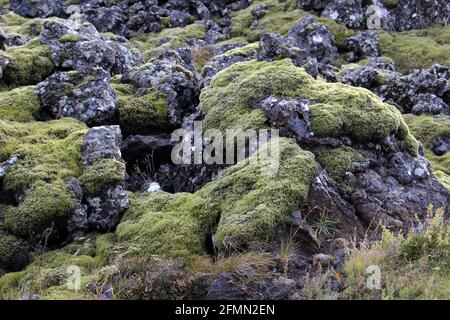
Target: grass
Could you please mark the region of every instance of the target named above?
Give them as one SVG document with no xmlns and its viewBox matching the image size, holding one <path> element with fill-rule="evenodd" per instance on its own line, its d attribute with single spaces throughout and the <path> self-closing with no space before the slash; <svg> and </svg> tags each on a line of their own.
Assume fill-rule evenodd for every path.
<svg viewBox="0 0 450 320">
<path fill-rule="evenodd" d="M 450 227 L 442 209 L 433 210 L 430 206 L 428 217 L 425 221 L 417 223 L 416 230 L 412 230 L 407 234 L 394 234 L 384 228 L 382 238 L 377 241 L 364 241 L 347 249 L 348 253 L 343 266 L 343 274 L 331 269 L 325 270 L 316 275 L 309 275 L 302 293 L 304 298 L 309 299 L 378 299 L 399 300 L 409 299 L 430 300 L 439 299 L 446 300 L 450 299 Z M 380 289 L 371 289 L 367 284 L 370 280 L 368 271 L 370 266 L 376 266 L 381 272 Z M 331 284 L 337 280 L 340 285 L 340 290 L 331 290 Z"/>
</svg>

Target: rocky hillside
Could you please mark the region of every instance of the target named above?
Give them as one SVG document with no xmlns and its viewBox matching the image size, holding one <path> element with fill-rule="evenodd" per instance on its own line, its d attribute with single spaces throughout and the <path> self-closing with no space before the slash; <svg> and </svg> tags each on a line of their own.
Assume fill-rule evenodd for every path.
<svg viewBox="0 0 450 320">
<path fill-rule="evenodd" d="M 447 0 L 324 0 L 0 0 L 0 299 L 357 299 L 450 298 L 450 73 L 450 6 Z M 245 158 L 232 164 L 216 163 L 175 164 L 171 156 L 176 143 L 170 137 L 177 128 L 192 134 L 200 120 L 204 130 L 278 130 L 266 144 L 242 149 Z M 381 272 L 380 288 L 366 287 L 367 269 L 376 266 Z M 275 145 L 278 149 L 276 173 L 265 175 L 271 161 L 261 161 Z M 214 138 L 200 141 L 200 147 L 212 147 Z"/>
</svg>

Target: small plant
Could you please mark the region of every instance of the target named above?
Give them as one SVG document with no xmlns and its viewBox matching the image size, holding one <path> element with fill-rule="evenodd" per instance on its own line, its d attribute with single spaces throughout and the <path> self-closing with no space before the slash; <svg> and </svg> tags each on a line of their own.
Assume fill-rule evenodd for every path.
<svg viewBox="0 0 450 320">
<path fill-rule="evenodd" d="M 134 165 L 133 169 L 135 177 L 139 180 L 140 184 L 142 184 L 146 182 L 152 178 L 156 173 L 156 168 L 154 162 L 154 153 L 152 150 L 152 153 L 146 155 L 142 161 L 142 162 L 137 161 Z"/>
<path fill-rule="evenodd" d="M 283 240 L 280 246 L 280 250 L 279 253 L 282 266 L 284 274 L 287 274 L 289 262 L 292 256 L 295 252 L 295 251 L 299 249 L 299 244 L 294 240 L 295 234 L 291 234 L 291 236 L 287 239 Z"/>
<path fill-rule="evenodd" d="M 326 212 L 322 212 L 318 220 L 313 222 L 313 225 L 316 229 L 316 235 L 318 236 L 322 235 L 328 238 L 334 236 L 332 235 L 336 232 L 334 225 L 337 223 L 333 221 L 328 219 L 325 213 Z"/>
</svg>

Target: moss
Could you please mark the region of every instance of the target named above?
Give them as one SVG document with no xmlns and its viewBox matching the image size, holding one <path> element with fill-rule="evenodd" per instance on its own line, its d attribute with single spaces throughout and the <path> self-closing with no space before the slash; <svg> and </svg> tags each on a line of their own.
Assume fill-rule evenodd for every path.
<svg viewBox="0 0 450 320">
<path fill-rule="evenodd" d="M 80 36 L 76 34 L 72 34 L 69 33 L 65 34 L 58 40 L 62 43 L 73 42 L 77 42 L 85 40 L 89 39 L 88 38 Z"/>
<path fill-rule="evenodd" d="M 201 255 L 205 253 L 204 245 L 206 242 L 206 237 L 209 230 L 201 227 L 196 218 L 195 212 L 201 210 L 208 208 L 203 206 L 204 200 L 195 195 L 178 193 L 174 195 L 160 192 L 162 193 L 148 193 L 140 195 L 131 200 L 131 206 L 117 228 L 117 241 L 123 245 L 126 245 L 128 249 L 133 246 L 136 247 L 141 257 L 148 257 L 155 254 L 178 258 L 179 257 L 188 258 L 194 255 Z"/>
<path fill-rule="evenodd" d="M 236 55 L 248 57 L 246 56 L 252 56 L 256 54 L 259 50 L 260 46 L 259 47 L 259 43 L 255 42 L 242 47 L 232 49 L 225 52 L 224 55 Z"/>
<path fill-rule="evenodd" d="M 80 181 L 86 194 L 90 196 L 93 196 L 101 194 L 103 190 L 104 191 L 110 186 L 116 185 L 121 183 L 125 180 L 126 170 L 125 165 L 123 162 L 112 159 L 105 159 L 96 161 L 93 165 L 86 169 L 82 176 L 80 177 Z"/>
<path fill-rule="evenodd" d="M 403 116 L 412 133 L 422 144 L 424 148 L 426 157 L 430 162 L 434 171 L 441 182 L 449 186 L 450 178 L 450 152 L 448 152 L 442 156 L 438 156 L 432 152 L 433 143 L 437 137 L 450 137 L 450 120 L 444 117 L 435 117 L 428 115 L 414 116 L 416 115 L 408 114 Z"/>
<path fill-rule="evenodd" d="M 349 147 L 338 148 L 319 152 L 317 159 L 333 179 L 336 183 L 339 188 L 344 191 L 350 191 L 354 188 L 345 181 L 347 172 L 354 172 L 354 163 L 361 163 L 365 161 L 365 156 L 358 151 Z"/>
<path fill-rule="evenodd" d="M 293 0 L 282 1 L 274 0 L 261 0 L 254 1 L 252 5 L 245 9 L 232 13 L 231 37 L 243 37 L 250 42 L 258 41 L 263 34 L 268 32 L 277 33 L 286 36 L 289 30 L 301 20 L 308 15 L 315 16 L 298 8 L 297 1 Z M 331 19 L 321 17 L 317 20 L 329 26 L 330 31 L 335 37 L 338 47 L 344 48 L 344 39 L 355 34 L 345 27 L 336 23 Z M 266 3 L 268 11 L 258 22 L 255 28 L 251 29 L 250 27 L 255 20 L 252 11 L 259 3 Z"/>
<path fill-rule="evenodd" d="M 27 263 L 28 259 L 29 247 L 25 241 L 19 239 L 12 235 L 0 234 L 0 269 L 5 269 L 11 271 L 16 271 L 22 268 Z"/>
<path fill-rule="evenodd" d="M 24 85 L 33 85 L 42 81 L 50 75 L 54 69 L 54 65 L 50 57 L 49 47 L 45 45 L 40 45 L 36 46 L 35 42 L 30 42 L 23 46 L 12 48 L 5 53 L 0 51 L 0 56 L 8 58 L 10 61 L 3 71 L 2 78 L 9 85 L 17 86 Z"/>
<path fill-rule="evenodd" d="M 281 224 L 287 222 L 293 212 L 306 204 L 310 184 L 316 172 L 316 167 L 313 154 L 302 150 L 293 140 L 281 138 L 271 140 L 260 148 L 258 152 L 249 159 L 226 170 L 222 178 L 215 182 L 211 183 L 198 193 L 204 197 L 210 197 L 212 203 L 216 202 L 221 214 L 215 237 L 216 245 L 220 250 L 229 250 L 244 249 L 252 242 L 263 242 L 272 238 L 277 227 Z M 267 175 L 268 164 L 263 155 L 267 155 L 271 160 L 276 159 L 275 155 L 270 153 L 278 143 L 279 151 L 279 169 Z"/>
<path fill-rule="evenodd" d="M 399 4 L 400 0 L 383 0 L 382 2 L 385 6 L 390 7 L 392 8 L 397 6 Z"/>
<path fill-rule="evenodd" d="M 7 91 L 0 92 L 0 119 L 2 120 L 22 122 L 29 122 L 34 120 L 39 117 L 40 105 L 38 97 L 34 95 L 35 87 L 33 86 L 29 86 L 27 87 L 22 87 Z"/>
<path fill-rule="evenodd" d="M 163 94 L 156 91 L 151 91 L 142 96 L 136 96 L 134 95 L 132 86 L 126 85 L 113 85 L 118 94 L 117 101 L 118 101 L 119 123 L 125 135 L 138 134 L 146 134 L 162 132 L 169 128 L 168 118 L 169 114 L 168 103 Z"/>
<path fill-rule="evenodd" d="M 74 195 L 63 181 L 58 180 L 51 183 L 40 182 L 36 183 L 26 192 L 23 200 L 18 207 L 10 208 L 5 214 L 5 227 L 15 235 L 24 237 L 41 232 L 55 223 L 56 227 L 59 223 L 71 215 L 76 207 L 76 200 Z"/>
<path fill-rule="evenodd" d="M 32 19 L 25 18 L 12 12 L 4 13 L 0 16 L 0 25 L 6 33 L 17 34 L 24 36 L 37 36 L 40 32 L 43 24 L 45 20 L 40 18 Z"/>
<path fill-rule="evenodd" d="M 4 161 L 17 154 L 20 160 L 8 171 L 4 178 L 4 191 L 18 191 L 25 190 L 36 182 L 41 181 L 50 182 L 54 180 L 80 176 L 82 172 L 81 157 L 81 147 L 87 128 L 83 123 L 71 118 L 45 122 L 40 122 L 20 123 L 0 120 L 0 162 Z"/>
<path fill-rule="evenodd" d="M 413 154 L 417 153 L 417 144 L 405 124 L 400 113 L 394 107 L 384 103 L 375 95 L 368 90 L 337 83 L 327 83 L 323 81 L 314 79 L 301 68 L 296 68 L 288 59 L 271 63 L 250 61 L 235 64 L 219 73 L 212 79 L 211 86 L 203 90 L 200 98 L 205 114 L 205 128 L 218 128 L 222 130 L 233 128 L 247 129 L 265 127 L 267 119 L 261 110 L 251 108 L 255 103 L 271 95 L 281 98 L 304 98 L 317 102 L 311 106 L 312 126 L 314 133 L 320 137 L 338 137 L 347 136 L 358 142 L 362 142 L 382 140 L 393 133 L 406 144 L 405 148 Z"/>
<path fill-rule="evenodd" d="M 398 70 L 403 73 L 407 73 L 419 68 L 427 68 L 435 63 L 446 64 L 450 63 L 450 25 L 445 26 L 435 26 L 427 29 L 393 33 L 383 32 L 378 32 L 381 39 L 381 53 L 393 59 Z"/>
<path fill-rule="evenodd" d="M 129 39 L 145 53 L 145 51 L 150 51 L 158 47 L 165 47 L 176 48 L 183 47 L 187 46 L 187 41 L 190 39 L 205 39 L 205 34 L 206 30 L 204 25 L 200 24 L 192 24 L 182 28 L 170 28 L 164 29 L 160 32 L 156 33 L 136 34 Z M 147 56 L 151 55 L 150 53 L 144 54 Z"/>
<path fill-rule="evenodd" d="M 196 257 L 207 254 L 205 245 L 209 236 L 217 228 L 215 244 L 219 250 L 244 249 L 252 242 L 264 242 L 274 235 L 276 227 L 288 220 L 292 211 L 306 203 L 309 187 L 316 170 L 314 157 L 311 153 L 302 151 L 294 141 L 282 138 L 275 139 L 263 146 L 249 161 L 245 161 L 227 169 L 219 180 L 212 182 L 194 194 L 169 194 L 162 192 L 141 194 L 132 198 L 130 208 L 117 228 L 117 243 L 126 248 L 135 248 L 140 257 L 160 255 L 172 258 L 182 258 L 192 262 Z M 269 150 L 275 151 L 275 143 L 279 144 L 280 155 L 279 170 L 270 175 L 265 169 L 272 169 L 265 156 Z M 272 152 L 271 159 L 276 159 Z"/>
</svg>

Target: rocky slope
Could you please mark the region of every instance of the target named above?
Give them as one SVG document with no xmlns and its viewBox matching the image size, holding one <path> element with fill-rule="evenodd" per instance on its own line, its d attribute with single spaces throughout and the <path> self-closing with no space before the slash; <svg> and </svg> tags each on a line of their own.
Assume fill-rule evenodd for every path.
<svg viewBox="0 0 450 320">
<path fill-rule="evenodd" d="M 449 278 L 450 240 L 446 224 L 450 210 L 450 26 L 450 7 L 446 0 L 421 1 L 193 0 L 186 1 L 128 0 L 0 0 L 0 228 L 0 297 L 15 299 L 298 299 L 323 297 L 318 292 L 337 298 L 379 298 L 358 287 L 366 270 L 361 263 L 389 248 L 400 257 L 392 263 L 421 262 L 419 269 L 403 269 L 406 275 L 396 275 L 392 266 L 387 269 L 398 282 L 385 282 L 382 297 L 403 298 L 397 291 L 418 273 L 441 280 L 438 295 L 418 292 L 417 297 L 450 298 Z M 171 160 L 173 130 L 182 128 L 191 133 L 194 121 L 203 121 L 203 129 L 278 129 L 280 133 L 242 161 L 233 165 L 175 165 Z M 275 175 L 265 175 L 271 161 L 261 161 L 274 144 L 279 146 L 279 167 Z M 81 288 L 76 291 L 67 283 L 72 265 L 81 269 Z"/>
</svg>

